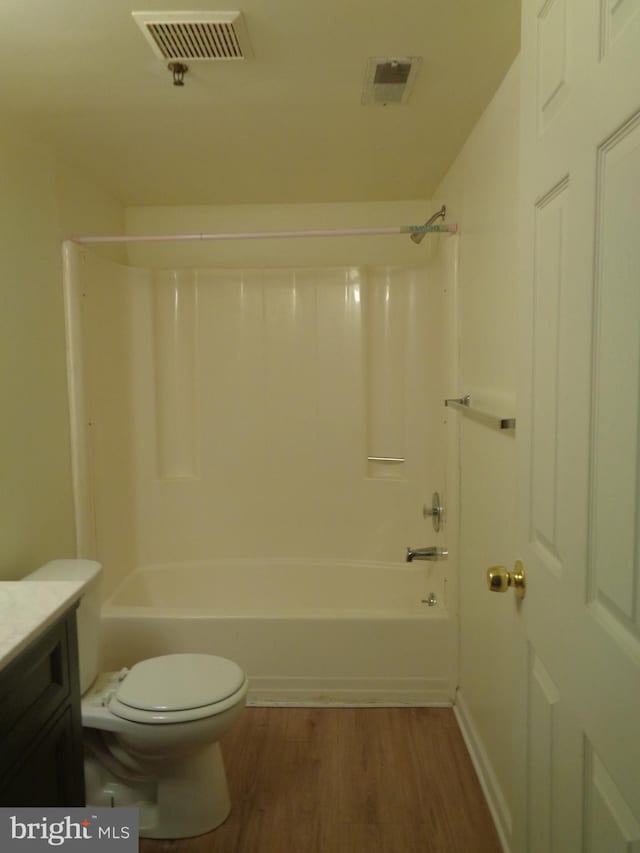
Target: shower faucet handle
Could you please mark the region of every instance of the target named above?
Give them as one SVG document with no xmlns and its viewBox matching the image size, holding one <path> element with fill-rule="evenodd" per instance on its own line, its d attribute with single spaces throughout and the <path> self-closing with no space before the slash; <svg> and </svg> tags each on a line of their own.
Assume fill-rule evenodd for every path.
<svg viewBox="0 0 640 853">
<path fill-rule="evenodd" d="M 439 532 L 441 525 L 444 511 L 438 491 L 435 491 L 432 496 L 431 507 L 426 504 L 423 507 L 423 517 L 426 519 L 431 517 L 434 531 Z"/>
</svg>

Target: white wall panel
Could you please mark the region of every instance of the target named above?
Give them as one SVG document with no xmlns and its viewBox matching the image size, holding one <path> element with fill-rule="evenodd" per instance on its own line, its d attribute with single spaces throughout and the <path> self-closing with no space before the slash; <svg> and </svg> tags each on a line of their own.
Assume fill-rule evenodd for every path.
<svg viewBox="0 0 640 853">
<path fill-rule="evenodd" d="M 559 441 L 557 411 L 561 377 L 561 328 L 560 315 L 564 262 L 564 209 L 567 202 L 568 181 L 564 180 L 543 197 L 536 205 L 534 295 L 533 414 L 533 429 L 534 437 L 531 462 L 531 515 L 530 536 L 540 549 L 549 568 L 559 570 L 561 566 L 557 532 L 558 506 L 558 471 Z"/>
<path fill-rule="evenodd" d="M 612 616 L 637 633 L 640 628 L 638 620 L 640 568 L 638 521 L 640 510 L 640 486 L 638 472 L 640 461 L 640 407 L 637 394 L 640 383 L 640 292 L 637 271 L 640 267 L 640 243 L 624 225 L 640 219 L 640 118 L 636 116 L 601 147 L 599 155 L 599 199 L 596 232 L 596 349 L 593 428 L 592 434 L 593 461 L 591 507 L 591 598 L 597 597 L 607 608 Z"/>
<path fill-rule="evenodd" d="M 538 132 L 542 133 L 551 120 L 560 110 L 568 94 L 567 57 L 567 0 L 545 0 L 541 5 L 538 17 Z"/>
</svg>

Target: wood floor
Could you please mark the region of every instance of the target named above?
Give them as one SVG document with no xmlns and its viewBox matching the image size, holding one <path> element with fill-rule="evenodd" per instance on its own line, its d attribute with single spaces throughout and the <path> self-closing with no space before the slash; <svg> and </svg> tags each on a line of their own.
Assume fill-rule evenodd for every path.
<svg viewBox="0 0 640 853">
<path fill-rule="evenodd" d="M 405 708 L 353 709 L 248 708 L 239 722 L 222 742 L 232 801 L 232 813 L 223 825 L 208 835 L 177 841 L 140 840 L 140 853 L 500 853 L 501 848 L 482 792 L 451 709 Z"/>
</svg>

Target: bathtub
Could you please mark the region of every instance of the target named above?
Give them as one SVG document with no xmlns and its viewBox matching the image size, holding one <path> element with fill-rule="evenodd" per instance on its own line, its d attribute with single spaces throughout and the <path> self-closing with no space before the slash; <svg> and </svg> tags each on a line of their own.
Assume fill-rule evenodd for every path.
<svg viewBox="0 0 640 853">
<path fill-rule="evenodd" d="M 148 657 L 177 652 L 196 652 L 216 654 L 236 661 L 250 677 L 249 704 L 326 705 L 448 705 L 453 697 L 454 628 L 446 603 L 446 563 L 392 564 L 338 561 L 266 560 L 235 559 L 198 563 L 150 565 L 136 568 L 102 607 L 102 669 L 117 669 Z M 433 592 L 437 603 L 426 603 Z"/>
</svg>

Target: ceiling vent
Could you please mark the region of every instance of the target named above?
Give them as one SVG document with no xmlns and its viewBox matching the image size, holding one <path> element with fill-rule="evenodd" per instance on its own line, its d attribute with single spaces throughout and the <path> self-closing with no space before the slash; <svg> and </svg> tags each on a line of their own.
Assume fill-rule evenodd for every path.
<svg viewBox="0 0 640 853">
<path fill-rule="evenodd" d="M 148 41 L 157 57 L 164 60 L 233 60 L 244 59 L 252 54 L 241 12 L 132 12 L 133 17 Z"/>
<path fill-rule="evenodd" d="M 370 58 L 367 63 L 362 101 L 363 104 L 377 104 L 384 105 L 405 103 L 408 99 L 413 87 L 421 61 L 421 57 L 412 57 L 378 58 Z"/>
</svg>

